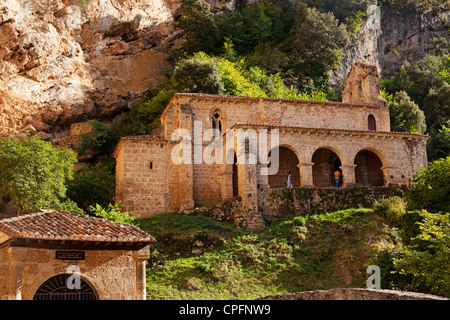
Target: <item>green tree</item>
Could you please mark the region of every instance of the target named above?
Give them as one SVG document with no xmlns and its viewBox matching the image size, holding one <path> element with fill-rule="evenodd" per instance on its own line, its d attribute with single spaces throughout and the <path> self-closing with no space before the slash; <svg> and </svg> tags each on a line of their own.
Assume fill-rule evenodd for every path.
<svg viewBox="0 0 450 320">
<path fill-rule="evenodd" d="M 360 12 L 366 12 L 369 5 L 377 4 L 377 0 L 306 0 L 306 2 L 309 6 L 314 7 L 323 12 L 331 12 L 341 21 L 343 21 L 354 13 L 359 11 Z"/>
<path fill-rule="evenodd" d="M 413 187 L 409 195 L 409 199 L 408 208 L 414 210 L 424 209 L 433 212 L 450 212 L 450 155 L 449 157 L 432 162 L 427 168 L 423 168 L 419 170 L 414 179 Z"/>
<path fill-rule="evenodd" d="M 219 40 L 219 31 L 214 20 L 214 16 L 210 10 L 210 6 L 205 0 L 181 0 L 180 10 L 182 14 L 175 24 L 175 27 L 183 31 L 186 41 L 184 48 L 187 52 L 191 53 L 199 51 L 203 51 L 211 53 L 214 53 Z"/>
<path fill-rule="evenodd" d="M 398 273 L 410 276 L 411 281 L 410 285 L 412 290 L 450 297 L 450 213 L 430 213 L 425 210 L 421 210 L 420 214 L 422 221 L 418 222 L 420 233 L 413 239 L 420 242 L 423 246 L 419 246 L 414 244 L 401 247 L 398 257 L 394 261 L 395 268 Z"/>
<path fill-rule="evenodd" d="M 293 68 L 299 78 L 310 79 L 321 77 L 329 71 L 338 66 L 343 55 L 342 48 L 350 41 L 345 26 L 339 22 L 331 12 L 323 13 L 314 8 L 307 7 L 302 1 L 298 1 L 296 7 L 296 13 L 294 25 L 290 33 L 291 53 Z"/>
<path fill-rule="evenodd" d="M 86 167 L 76 172 L 75 173 L 73 179 L 67 182 L 67 189 L 66 196 L 77 204 L 81 208 L 85 211 L 88 211 L 90 206 L 98 204 L 105 206 L 114 201 L 115 191 L 115 161 L 111 161 L 104 163 L 100 162 L 95 165 Z"/>
<path fill-rule="evenodd" d="M 388 80 L 383 80 L 380 84 L 382 89 L 386 90 L 389 94 L 394 94 L 399 91 L 405 91 L 414 102 L 422 108 L 424 106 L 424 102 L 431 89 L 437 89 L 441 87 L 444 81 L 440 75 L 443 66 L 441 58 L 429 55 L 416 63 L 405 62 L 402 66 L 399 72 Z M 428 122 L 429 118 L 427 112 L 423 109 L 424 111 Z M 427 123 L 428 127 L 431 126 Z"/>
<path fill-rule="evenodd" d="M 178 92 L 202 93 L 215 94 L 222 94 L 225 88 L 221 82 L 221 80 L 218 69 L 213 61 L 204 61 L 194 58 L 186 60 L 175 68 L 172 78 L 173 85 Z"/>
<path fill-rule="evenodd" d="M 76 153 L 68 149 L 59 150 L 53 147 L 50 143 L 34 137 L 30 139 L 25 138 L 21 141 L 11 138 L 0 139 L 0 201 L 11 201 L 19 206 L 21 214 L 42 209 L 59 209 L 62 202 L 66 195 L 66 181 L 73 177 L 73 167 L 77 160 Z"/>
<path fill-rule="evenodd" d="M 411 100 L 407 93 L 404 91 L 399 91 L 390 99 L 388 99 L 389 105 L 391 124 L 391 130 L 395 132 L 400 132 L 423 133 L 426 131 L 426 124 L 425 117 L 424 113 L 415 102 Z"/>
<path fill-rule="evenodd" d="M 434 38 L 433 38 L 426 44 L 425 49 L 426 52 L 431 55 L 440 57 L 444 56 L 448 53 L 450 48 L 450 44 L 448 40 L 444 37 L 436 37 Z"/>
<path fill-rule="evenodd" d="M 422 109 L 424 110 L 427 120 L 427 126 L 431 128 L 439 128 L 447 122 L 450 118 L 450 84 L 445 82 L 438 88 L 432 88 L 424 99 L 424 103 Z"/>
<path fill-rule="evenodd" d="M 427 153 L 429 161 L 433 161 L 450 156 L 450 119 L 446 125 L 442 125 L 442 127 L 438 130 L 433 129 L 430 133 L 430 139 L 427 144 Z"/>
<path fill-rule="evenodd" d="M 440 71 L 440 75 L 444 81 L 445 81 L 450 84 L 450 54 L 444 57 L 443 66 L 442 70 Z"/>
</svg>

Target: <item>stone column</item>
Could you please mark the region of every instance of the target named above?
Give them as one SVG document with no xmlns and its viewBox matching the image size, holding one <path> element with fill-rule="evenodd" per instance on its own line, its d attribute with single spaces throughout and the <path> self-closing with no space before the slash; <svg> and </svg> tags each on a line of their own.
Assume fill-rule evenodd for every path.
<svg viewBox="0 0 450 320">
<path fill-rule="evenodd" d="M 223 165 L 222 178 L 222 187 L 221 191 L 223 200 L 234 197 L 233 196 L 233 165 L 225 164 Z"/>
<path fill-rule="evenodd" d="M 146 261 L 150 256 L 150 250 L 148 245 L 140 250 L 133 252 L 133 258 L 136 263 L 136 300 L 146 300 Z"/>
<path fill-rule="evenodd" d="M 181 164 L 180 167 L 179 195 L 180 203 L 180 211 L 193 208 L 194 206 L 193 181 L 194 177 L 193 176 L 193 164 Z"/>
<path fill-rule="evenodd" d="M 343 181 L 343 186 L 346 187 L 352 187 L 356 185 L 355 172 L 356 165 L 352 164 L 354 165 L 344 165 L 340 167 L 342 169 Z"/>
<path fill-rule="evenodd" d="M 26 253 L 26 249 L 22 248 L 15 248 L 9 247 L 8 252 L 10 259 L 10 273 L 9 280 L 10 278 L 8 298 L 10 300 L 22 300 L 22 263 L 25 257 Z"/>
<path fill-rule="evenodd" d="M 314 163 L 302 163 L 298 165 L 298 166 L 300 170 L 300 176 L 301 182 L 300 180 L 301 187 L 312 187 L 314 186 L 313 179 L 313 167 Z"/>
<path fill-rule="evenodd" d="M 245 211 L 258 211 L 258 198 L 257 181 L 257 177 L 256 173 L 257 165 L 253 164 L 238 164 L 238 176 L 239 194 L 242 198 L 242 203 Z"/>
</svg>

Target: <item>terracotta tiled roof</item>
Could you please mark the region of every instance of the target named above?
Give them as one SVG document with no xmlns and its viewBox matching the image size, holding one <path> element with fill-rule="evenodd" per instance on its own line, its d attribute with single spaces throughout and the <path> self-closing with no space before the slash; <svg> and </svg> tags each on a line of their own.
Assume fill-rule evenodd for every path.
<svg viewBox="0 0 450 320">
<path fill-rule="evenodd" d="M 131 243 L 144 242 L 149 244 L 155 242 L 155 239 L 150 235 L 137 227 L 86 215 L 75 214 L 67 211 L 41 211 L 41 212 L 10 218 L 0 220 L 0 230 L 12 238 L 39 240 L 78 241 L 111 242 Z"/>
</svg>

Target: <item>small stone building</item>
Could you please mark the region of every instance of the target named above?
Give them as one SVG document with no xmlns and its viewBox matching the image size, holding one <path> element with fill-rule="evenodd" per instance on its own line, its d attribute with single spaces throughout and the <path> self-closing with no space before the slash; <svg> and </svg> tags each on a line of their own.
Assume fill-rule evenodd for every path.
<svg viewBox="0 0 450 320">
<path fill-rule="evenodd" d="M 146 298 L 145 262 L 149 257 L 149 245 L 156 241 L 153 237 L 134 226 L 123 224 L 85 215 L 79 215 L 64 211 L 44 211 L 0 220 L 0 300 L 142 300 Z"/>
<path fill-rule="evenodd" d="M 341 187 L 405 185 L 410 183 L 419 168 L 427 166 L 426 143 L 428 137 L 424 135 L 391 132 L 389 109 L 385 100 L 380 96 L 379 75 L 376 67 L 358 61 L 352 68 L 342 87 L 342 102 L 308 101 L 181 93 L 174 95 L 160 117 L 161 127 L 150 136 L 122 137 L 113 153 L 117 163 L 116 167 L 117 199 L 123 203 L 125 210 L 144 216 L 180 211 L 210 204 L 236 196 L 241 196 L 243 209 L 250 212 L 263 212 L 267 210 L 265 201 L 275 189 L 286 188 L 288 175 L 291 171 L 293 188 L 335 188 L 334 172 L 339 171 L 342 179 Z M 267 151 L 268 156 L 277 148 L 279 152 L 279 164 L 277 172 L 261 174 L 263 168 L 270 168 L 272 164 L 268 164 L 248 146 L 249 131 L 256 134 L 259 145 L 271 146 Z M 222 147 L 219 157 L 225 161 L 198 161 L 198 155 L 208 153 L 213 141 Z M 276 147 L 272 143 L 271 132 L 277 132 L 279 136 Z M 176 162 L 173 157 L 177 154 L 190 161 Z M 246 161 L 253 155 L 257 162 Z M 179 151 L 181 145 L 189 147 Z M 191 150 L 188 154 L 183 150 Z"/>
</svg>

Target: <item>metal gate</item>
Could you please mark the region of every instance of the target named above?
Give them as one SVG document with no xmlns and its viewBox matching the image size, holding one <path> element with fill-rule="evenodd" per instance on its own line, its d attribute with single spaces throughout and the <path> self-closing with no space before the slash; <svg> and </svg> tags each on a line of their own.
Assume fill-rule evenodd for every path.
<svg viewBox="0 0 450 320">
<path fill-rule="evenodd" d="M 67 284 L 70 274 L 61 274 L 53 277 L 44 282 L 35 293 L 33 300 L 98 300 L 98 296 L 96 292 L 93 288 L 85 279 L 81 278 L 80 281 L 80 285 L 79 289 L 70 289 Z"/>
</svg>

